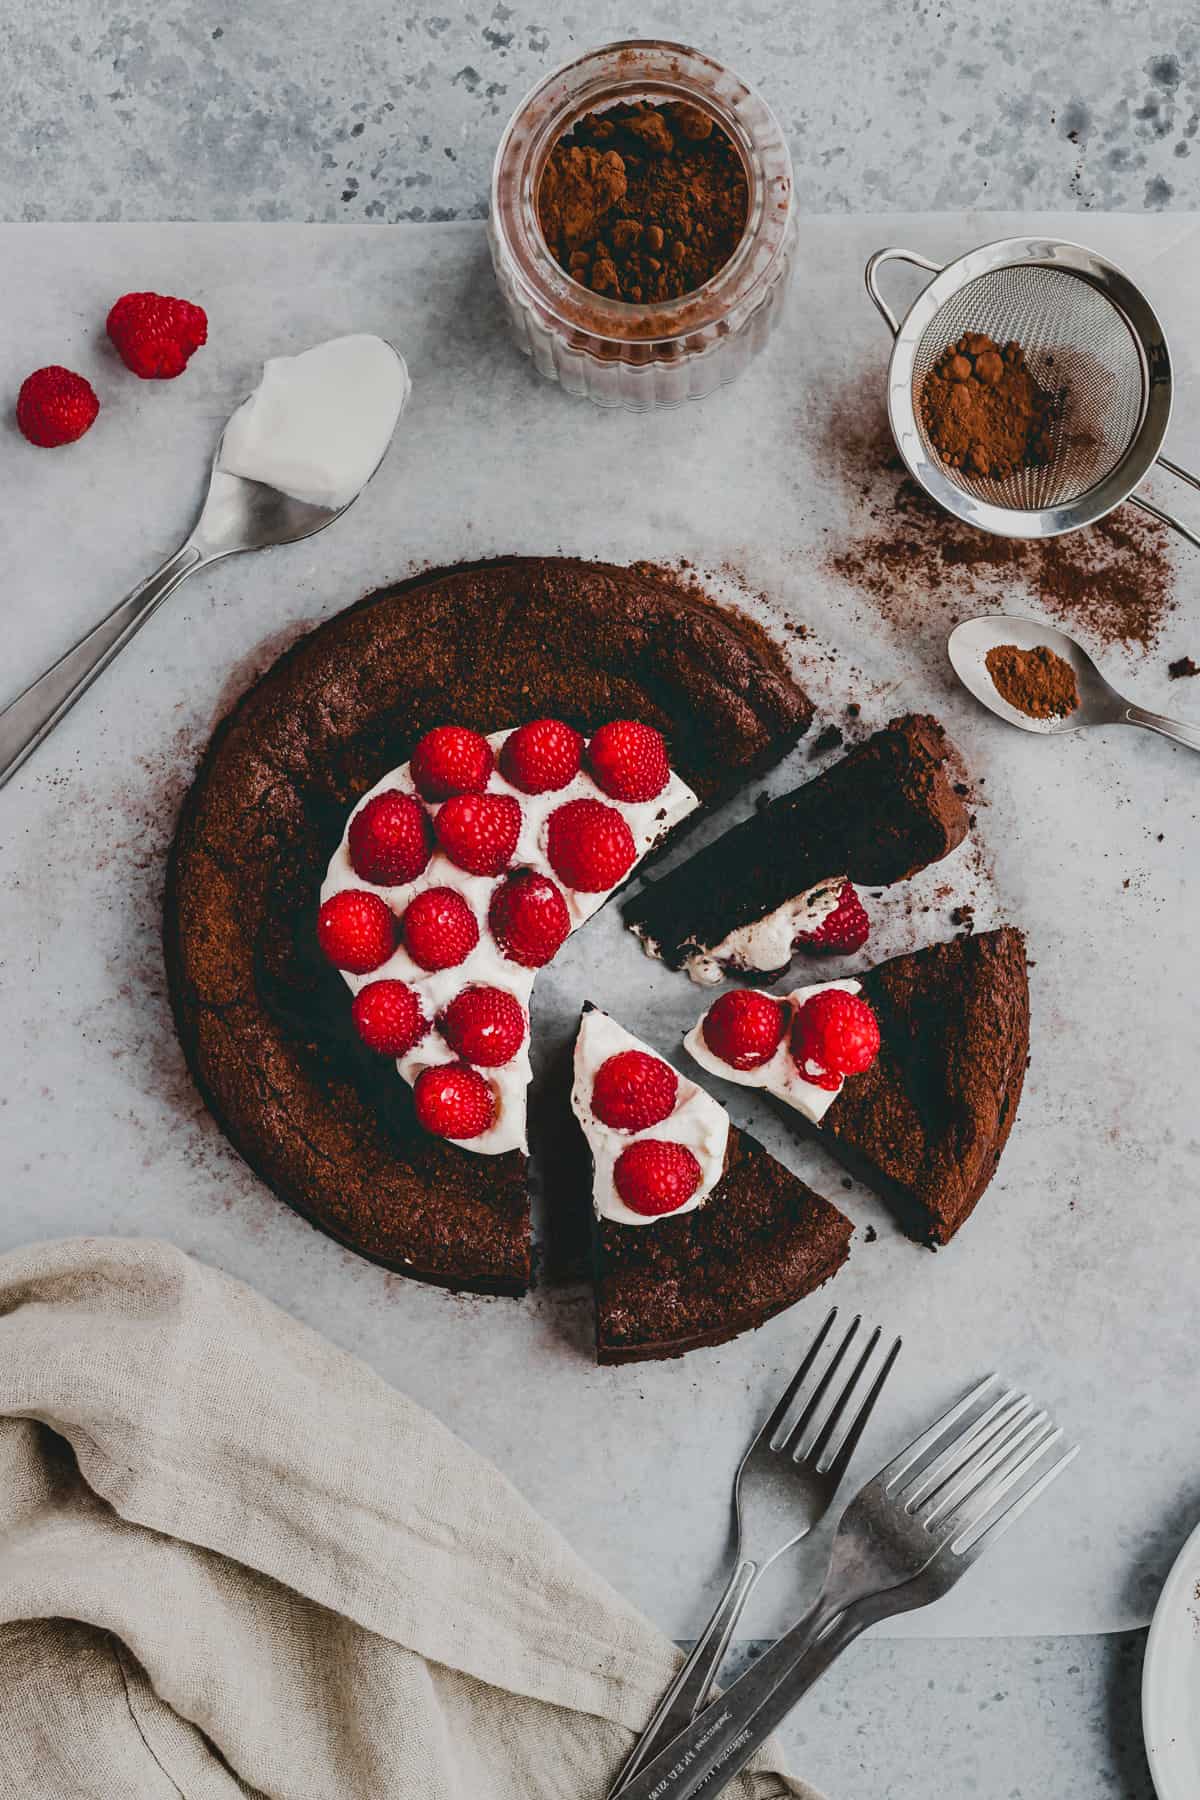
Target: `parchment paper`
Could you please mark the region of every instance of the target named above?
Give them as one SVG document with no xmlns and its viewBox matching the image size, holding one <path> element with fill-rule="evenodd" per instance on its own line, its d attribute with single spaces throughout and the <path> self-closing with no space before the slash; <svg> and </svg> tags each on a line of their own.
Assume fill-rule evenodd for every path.
<svg viewBox="0 0 1200 1800">
<path fill-rule="evenodd" d="M 859 507 L 827 445 L 834 400 L 883 376 L 888 337 L 861 289 L 865 256 L 886 242 L 944 257 L 1018 228 L 1085 238 L 1141 275 L 1171 331 L 1181 394 L 1171 452 L 1184 463 L 1200 454 L 1196 345 L 1200 231 L 1191 219 L 941 217 L 807 220 L 786 329 L 744 381 L 698 407 L 647 419 L 599 412 L 539 381 L 506 340 L 480 227 L 18 226 L 0 228 L 0 392 L 10 398 L 30 367 L 62 360 L 94 379 L 104 407 L 91 436 L 66 452 L 39 452 L 2 427 L 5 690 L 15 692 L 173 548 L 189 526 L 222 421 L 254 382 L 261 359 L 349 329 L 386 332 L 408 355 L 416 391 L 393 454 L 352 515 L 314 542 L 225 565 L 188 582 L 0 799 L 6 901 L 0 934 L 2 1244 L 79 1231 L 160 1233 L 246 1279 L 361 1356 L 498 1462 L 583 1553 L 677 1637 L 698 1628 L 727 1547 L 728 1479 L 750 1427 L 834 1299 L 904 1333 L 906 1344 L 889 1403 L 862 1451 L 863 1472 L 990 1366 L 1028 1383 L 1085 1447 L 1076 1469 L 947 1602 L 906 1622 L 908 1633 L 1083 1632 L 1138 1624 L 1200 1499 L 1196 1287 L 1198 1029 L 1195 998 L 1196 758 L 1129 731 L 1044 743 L 994 722 L 952 686 L 938 623 L 896 627 L 822 560 L 855 526 Z M 747 1339 L 672 1364 L 597 1371 L 585 1291 L 541 1291 L 525 1302 L 452 1297 L 380 1272 L 316 1234 L 265 1191 L 226 1144 L 194 1095 L 168 1020 L 158 934 L 163 862 L 179 798 L 213 724 L 239 689 L 302 627 L 416 565 L 500 552 L 561 550 L 617 559 L 682 557 L 727 575 L 727 590 L 787 634 L 826 717 L 857 700 L 869 726 L 910 705 L 939 711 L 983 783 L 975 845 L 924 879 L 913 899 L 878 904 L 873 956 L 949 934 L 956 899 L 1027 928 L 1033 967 L 1034 1055 L 1022 1109 L 999 1175 L 960 1240 L 935 1257 L 902 1239 L 882 1208 L 742 1090 L 724 1092 L 733 1115 L 852 1214 L 862 1230 L 837 1284 Z M 587 996 L 670 1054 L 701 1004 L 698 990 L 646 960 L 611 908 L 538 980 L 537 1023 L 544 1048 L 567 1032 Z M 101 325 L 114 296 L 138 285 L 190 295 L 208 307 L 212 341 L 177 383 L 138 383 L 107 350 Z M 1104 658 L 1112 677 L 1146 705 L 1200 715 L 1200 692 L 1166 679 L 1167 655 L 1200 654 L 1199 558 L 1180 552 L 1181 610 L 1159 650 Z M 794 1615 L 813 1566 L 793 1560 L 746 1629 L 765 1634 Z M 817 767 L 803 746 L 771 787 Z"/>
</svg>

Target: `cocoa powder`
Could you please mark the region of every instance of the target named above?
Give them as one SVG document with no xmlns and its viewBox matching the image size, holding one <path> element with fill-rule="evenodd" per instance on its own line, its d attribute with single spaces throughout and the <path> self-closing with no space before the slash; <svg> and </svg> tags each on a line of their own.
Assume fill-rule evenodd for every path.
<svg viewBox="0 0 1200 1800">
<path fill-rule="evenodd" d="M 537 193 L 539 222 L 551 254 L 572 278 L 597 293 L 636 304 L 655 303 L 682 297 L 710 280 L 728 262 L 744 232 L 748 207 L 747 181 L 741 160 L 728 134 L 706 113 L 687 103 L 654 105 L 639 101 L 585 116 L 551 149 Z"/>
<path fill-rule="evenodd" d="M 829 412 L 824 454 L 849 505 L 846 538 L 826 549 L 826 567 L 868 599 L 888 622 L 907 633 L 919 622 L 946 627 L 975 611 L 1018 610 L 1013 601 L 1024 591 L 1067 628 L 1085 633 L 1099 646 L 1149 647 L 1157 641 L 1175 602 L 1174 540 L 1166 526 L 1125 506 L 1090 527 L 1052 539 L 1012 540 L 977 530 L 942 510 L 907 474 L 893 442 L 881 401 L 883 374 L 863 380 Z"/>
<path fill-rule="evenodd" d="M 1053 455 L 1053 424 L 1060 407 L 1059 398 L 1040 387 L 1026 363 L 1021 345 L 1013 340 L 1002 348 L 987 334 L 967 333 L 944 351 L 921 385 L 920 404 L 925 426 L 944 463 L 972 474 L 1004 479 L 1023 467 L 1044 466 Z"/>
<path fill-rule="evenodd" d="M 1069 664 L 1046 646 L 1040 645 L 1027 650 L 1011 644 L 992 646 L 984 659 L 987 670 L 999 695 L 1012 706 L 1031 717 L 1038 719 L 1067 716 L 1080 704 L 1074 671 Z"/>
</svg>

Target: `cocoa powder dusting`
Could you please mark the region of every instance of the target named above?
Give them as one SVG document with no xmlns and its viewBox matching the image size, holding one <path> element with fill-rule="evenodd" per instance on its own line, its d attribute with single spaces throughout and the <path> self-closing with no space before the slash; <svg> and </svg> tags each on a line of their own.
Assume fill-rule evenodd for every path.
<svg viewBox="0 0 1200 1800">
<path fill-rule="evenodd" d="M 1023 589 L 1066 627 L 1089 635 L 1100 647 L 1123 645 L 1144 648 L 1156 642 L 1174 605 L 1175 574 L 1168 528 L 1126 506 L 1082 530 L 1043 540 L 1006 539 L 974 529 L 941 509 L 907 474 L 895 447 L 879 400 L 885 383 L 879 377 L 863 381 L 859 399 L 847 398 L 831 413 L 826 451 L 841 483 L 852 492 L 847 537 L 827 552 L 825 565 L 871 601 L 890 624 L 909 633 L 920 623 L 946 627 L 978 611 L 1021 610 L 1015 603 Z"/>
<path fill-rule="evenodd" d="M 748 206 L 747 183 L 740 157 L 727 133 L 699 108 L 681 102 L 657 106 L 640 101 L 583 117 L 550 151 L 538 190 L 538 220 L 551 253 L 567 273 L 594 292 L 633 303 L 654 303 L 681 297 L 709 281 L 728 262 L 744 232 Z"/>
<path fill-rule="evenodd" d="M 1012 706 L 1033 718 L 1042 719 L 1067 716 L 1079 705 L 1079 697 L 1074 671 L 1066 661 L 1043 644 L 1027 650 L 1011 644 L 992 646 L 984 659 L 987 670 L 999 695 Z"/>
<path fill-rule="evenodd" d="M 970 473 L 1002 479 L 1025 467 L 1046 465 L 1053 455 L 1053 424 L 1060 407 L 1059 398 L 1040 387 L 1026 363 L 1021 345 L 1014 341 L 1002 347 L 986 334 L 968 333 L 946 349 L 924 380 L 919 401 L 926 428 L 944 463 Z"/>
</svg>

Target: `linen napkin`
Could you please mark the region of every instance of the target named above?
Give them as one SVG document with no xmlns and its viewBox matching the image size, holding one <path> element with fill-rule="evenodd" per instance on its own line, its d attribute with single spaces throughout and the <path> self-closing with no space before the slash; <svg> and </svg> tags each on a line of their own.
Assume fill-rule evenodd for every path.
<svg viewBox="0 0 1200 1800">
<path fill-rule="evenodd" d="M 28 1800 L 181 1800 L 599 1800 L 674 1668 L 678 1654 L 535 1514 L 496 1469 L 365 1367 L 237 1282 L 161 1242 L 85 1239 L 37 1245 L 0 1258 L 0 1794 Z M 737 1800 L 817 1800 L 767 1754 L 727 1790 Z"/>
</svg>

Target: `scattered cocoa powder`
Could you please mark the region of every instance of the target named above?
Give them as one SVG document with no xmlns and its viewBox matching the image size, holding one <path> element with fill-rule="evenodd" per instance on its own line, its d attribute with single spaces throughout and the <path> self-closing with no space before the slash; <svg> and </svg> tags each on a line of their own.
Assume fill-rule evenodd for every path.
<svg viewBox="0 0 1200 1800">
<path fill-rule="evenodd" d="M 1031 717 L 1043 719 L 1068 715 L 1079 705 L 1079 697 L 1075 674 L 1070 665 L 1046 646 L 1040 645 L 1028 650 L 1010 644 L 994 646 L 986 653 L 985 664 L 998 693 L 1011 705 Z"/>
<path fill-rule="evenodd" d="M 1177 679 L 1191 677 L 1200 674 L 1200 666 L 1188 655 L 1171 662 L 1168 666 L 1168 674 L 1171 679 Z"/>
<path fill-rule="evenodd" d="M 552 254 L 568 275 L 595 292 L 634 303 L 662 302 L 685 295 L 711 279 L 728 261 L 745 231 L 748 203 L 745 169 L 729 136 L 706 112 L 682 102 L 657 105 L 637 101 L 585 116 L 550 150 L 538 191 L 539 223 Z"/>
<path fill-rule="evenodd" d="M 908 476 L 895 449 L 882 404 L 883 373 L 867 375 L 829 411 L 824 456 L 842 490 L 841 505 L 847 516 L 847 536 L 826 549 L 826 567 L 867 598 L 890 624 L 909 635 L 920 625 L 938 633 L 972 612 L 1013 609 L 1014 593 L 1023 589 L 1067 627 L 1086 634 L 1101 648 L 1119 645 L 1147 647 L 1156 642 L 1174 605 L 1175 571 L 1170 530 L 1128 506 L 1079 531 L 1041 540 L 1008 539 L 980 531 L 946 513 Z"/>
<path fill-rule="evenodd" d="M 1061 398 L 1040 387 L 1027 365 L 1021 345 L 1014 341 L 1001 348 L 989 335 L 969 332 L 944 351 L 921 385 L 920 405 L 927 432 L 947 465 L 978 475 L 1003 479 L 1023 467 L 1045 466 L 1054 454 L 1054 420 L 1061 409 Z"/>
</svg>

